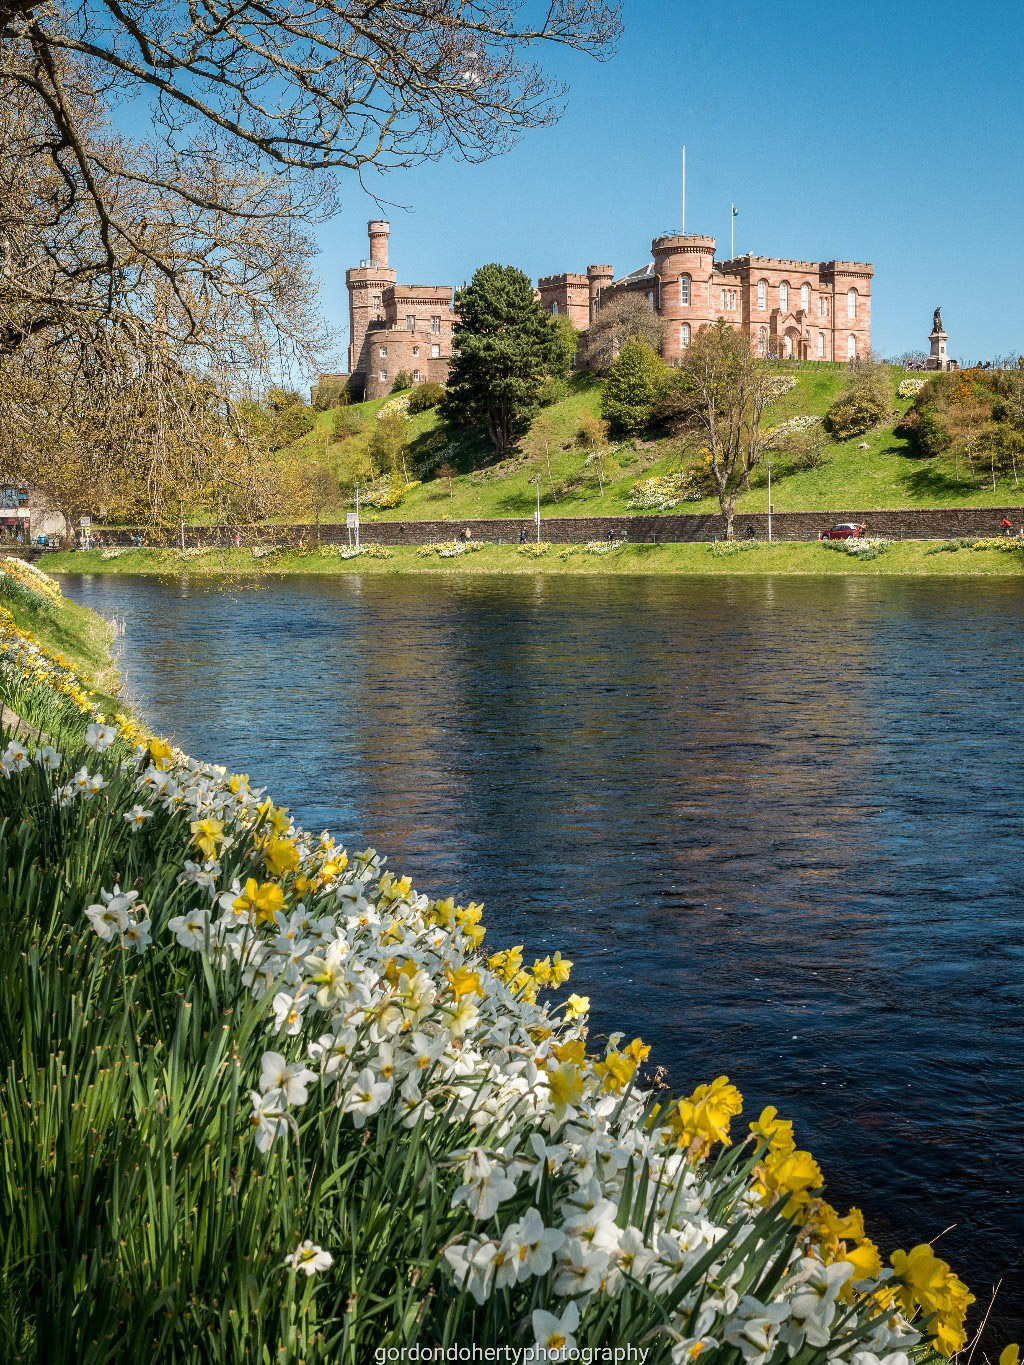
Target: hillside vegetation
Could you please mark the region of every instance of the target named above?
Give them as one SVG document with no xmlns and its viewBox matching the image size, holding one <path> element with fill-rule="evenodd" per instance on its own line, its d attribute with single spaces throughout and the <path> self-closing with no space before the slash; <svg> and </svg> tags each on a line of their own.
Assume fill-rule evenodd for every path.
<svg viewBox="0 0 1024 1365">
<path fill-rule="evenodd" d="M 540 477 L 542 516 L 616 515 L 628 512 L 631 492 L 638 481 L 677 472 L 698 454 L 680 438 L 654 432 L 648 438 L 611 443 L 599 460 L 580 438 L 580 428 L 599 421 L 602 381 L 588 374 L 576 374 L 563 389 L 563 395 L 540 411 L 514 455 L 496 462 L 484 436 L 447 433 L 434 409 L 408 416 L 406 462 L 410 485 L 396 506 L 387 508 L 362 507 L 364 520 L 532 517 L 536 504 L 536 479 Z M 870 431 L 841 441 L 822 433 L 817 467 L 798 469 L 781 453 L 773 457 L 773 503 L 775 510 L 862 510 L 940 506 L 1001 506 L 1024 502 L 1024 497 L 1009 471 L 997 476 L 994 487 L 957 469 L 949 452 L 926 457 L 899 426 L 914 398 L 896 393 L 907 372 L 887 366 L 891 390 L 891 417 Z M 369 460 L 369 445 L 386 399 L 317 413 L 313 428 L 287 448 L 282 457 L 297 462 L 315 457 L 331 471 L 334 486 L 321 507 L 322 520 L 339 521 L 354 505 L 354 485 L 382 472 Z M 851 373 L 846 365 L 809 363 L 802 366 L 779 365 L 779 374 L 793 377 L 796 385 L 774 403 L 767 418 L 772 427 L 799 416 L 822 418 L 844 392 Z M 767 475 L 760 469 L 738 500 L 739 513 L 767 510 Z M 715 512 L 719 508 L 715 496 L 679 502 L 675 512 Z"/>
</svg>

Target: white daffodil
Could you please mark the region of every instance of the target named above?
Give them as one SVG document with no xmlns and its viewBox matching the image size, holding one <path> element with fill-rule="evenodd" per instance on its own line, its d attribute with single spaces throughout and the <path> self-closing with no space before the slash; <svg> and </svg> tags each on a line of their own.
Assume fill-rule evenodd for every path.
<svg viewBox="0 0 1024 1365">
<path fill-rule="evenodd" d="M 579 1325 L 580 1316 L 578 1306 L 570 1302 L 559 1317 L 543 1309 L 534 1310 L 531 1321 L 536 1345 L 546 1352 L 546 1358 L 552 1361 L 568 1360 L 570 1353 L 574 1352 L 576 1347 L 575 1332 Z"/>
<path fill-rule="evenodd" d="M 482 1305 L 487 1299 L 493 1280 L 493 1264 L 498 1248 L 495 1242 L 484 1238 L 472 1240 L 465 1244 L 446 1247 L 445 1258 L 451 1269 L 457 1286 L 471 1293 L 476 1302 Z"/>
<path fill-rule="evenodd" d="M 452 1208 L 464 1203 L 477 1220 L 486 1221 L 493 1217 L 500 1205 L 515 1194 L 516 1182 L 507 1175 L 504 1165 L 493 1163 L 481 1148 L 473 1148 L 463 1166 L 463 1182 L 455 1191 L 452 1197 Z"/>
<path fill-rule="evenodd" d="M 289 1125 L 286 1098 L 281 1090 L 271 1090 L 265 1093 L 251 1092 L 252 1109 L 251 1122 L 256 1131 L 256 1146 L 262 1152 L 268 1152 L 277 1138 L 286 1135 Z"/>
<path fill-rule="evenodd" d="M 307 957 L 305 967 L 309 979 L 316 988 L 316 1000 L 321 1007 L 326 1009 L 348 994 L 348 983 L 345 967 L 345 961 L 348 955 L 348 943 L 336 941 L 330 944 L 322 954 L 312 954 Z"/>
<path fill-rule="evenodd" d="M 141 805 L 135 804 L 123 817 L 134 833 L 143 828 L 147 820 L 153 818 L 154 812 Z"/>
<path fill-rule="evenodd" d="M 843 1286 L 854 1274 L 854 1266 L 848 1261 L 837 1261 L 827 1266 L 812 1258 L 804 1258 L 798 1264 L 799 1283 L 790 1297 L 791 1314 L 794 1324 L 798 1324 L 804 1339 L 808 1345 L 820 1349 L 828 1345 L 838 1297 Z M 795 1349 L 800 1349 L 802 1340 Z"/>
<path fill-rule="evenodd" d="M 105 752 L 113 743 L 117 736 L 117 730 L 112 726 L 92 722 L 87 728 L 85 738 L 86 745 L 99 753 Z"/>
<path fill-rule="evenodd" d="M 46 745 L 37 750 L 36 760 L 44 770 L 52 772 L 58 770 L 64 757 L 50 745 Z"/>
<path fill-rule="evenodd" d="M 28 768 L 30 761 L 27 747 L 16 741 L 12 741 L 4 752 L 0 761 L 5 770 L 9 773 L 22 772 Z"/>
<path fill-rule="evenodd" d="M 567 1236 L 577 1238 L 587 1246 L 603 1251 L 612 1252 L 618 1249 L 620 1238 L 620 1230 L 616 1225 L 617 1207 L 611 1201 L 602 1198 L 591 1208 L 572 1215 L 564 1221 L 563 1227 Z"/>
<path fill-rule="evenodd" d="M 378 1112 L 391 1096 L 393 1088 L 391 1081 L 379 1081 L 373 1071 L 365 1067 L 359 1074 L 350 1090 L 344 1098 L 341 1106 L 343 1111 L 351 1115 L 355 1126 L 359 1128 L 363 1126 L 367 1119 Z"/>
<path fill-rule="evenodd" d="M 209 930 L 210 917 L 208 909 L 202 908 L 191 911 L 188 915 L 176 916 L 169 920 L 167 926 L 168 930 L 174 934 L 179 944 L 194 951 L 200 951 L 205 947 Z"/>
<path fill-rule="evenodd" d="M 105 941 L 111 941 L 115 935 L 120 935 L 129 924 L 129 917 L 126 909 L 119 904 L 93 904 L 88 906 L 85 913 L 97 935 Z"/>
<path fill-rule="evenodd" d="M 507 1250 L 516 1267 L 516 1279 L 522 1281 L 534 1276 L 546 1275 L 551 1268 L 555 1254 L 565 1242 L 565 1234 L 560 1229 L 546 1227 L 539 1211 L 532 1206 L 518 1222 L 511 1225 L 506 1231 L 502 1241 L 502 1248 Z M 509 1279 L 505 1281 L 510 1284 L 515 1281 Z"/>
<path fill-rule="evenodd" d="M 300 1063 L 288 1063 L 280 1053 L 270 1051 L 262 1053 L 259 1089 L 264 1093 L 273 1089 L 280 1089 L 289 1105 L 304 1104 L 308 1097 L 308 1085 L 317 1080 L 317 1074 Z"/>
<path fill-rule="evenodd" d="M 576 1297 L 591 1293 L 599 1287 L 606 1275 L 609 1259 L 607 1252 L 585 1246 L 578 1238 L 568 1238 L 558 1252 L 552 1288 L 557 1295 L 564 1298 Z"/>
<path fill-rule="evenodd" d="M 98 772 L 89 776 L 87 780 L 86 787 L 87 795 L 92 796 L 99 794 L 108 784 L 105 778 L 101 773 Z"/>
<path fill-rule="evenodd" d="M 151 920 L 147 918 L 139 921 L 129 920 L 121 932 L 121 941 L 124 947 L 140 954 L 151 944 Z"/>
<path fill-rule="evenodd" d="M 307 1004 L 307 997 L 279 991 L 274 997 L 272 1005 L 277 1030 L 293 1036 L 299 1032 L 302 1026 L 303 1014 Z"/>
<path fill-rule="evenodd" d="M 329 1269 L 333 1263 L 333 1258 L 331 1254 L 307 1238 L 285 1261 L 285 1266 L 297 1273 L 304 1273 L 308 1278 Z"/>
<path fill-rule="evenodd" d="M 724 1337 L 730 1344 L 738 1348 L 748 1365 L 763 1365 L 773 1355 L 780 1328 L 790 1315 L 789 1304 L 778 1302 L 765 1304 L 750 1296 L 745 1296 L 739 1302 L 732 1318 L 725 1324 Z"/>
</svg>

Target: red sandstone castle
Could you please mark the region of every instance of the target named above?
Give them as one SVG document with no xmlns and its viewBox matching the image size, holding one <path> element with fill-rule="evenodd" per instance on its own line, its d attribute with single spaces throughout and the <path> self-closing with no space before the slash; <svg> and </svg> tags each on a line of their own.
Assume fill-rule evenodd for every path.
<svg viewBox="0 0 1024 1365">
<path fill-rule="evenodd" d="M 654 311 L 667 323 L 662 353 L 667 364 L 676 364 L 699 327 L 722 318 L 747 332 L 759 354 L 816 361 L 844 361 L 867 356 L 870 350 L 870 292 L 873 268 L 870 264 L 847 261 L 809 262 L 747 255 L 723 262 L 714 261 L 715 238 L 699 235 L 683 234 L 657 237 L 652 244 L 652 262 L 616 281 L 611 265 L 590 265 L 585 275 L 566 273 L 539 279 L 538 292 L 546 312 L 566 315 L 583 333 L 606 304 L 629 293 L 645 295 Z"/>
<path fill-rule="evenodd" d="M 590 265 L 585 274 L 566 273 L 540 278 L 537 293 L 547 313 L 565 315 L 583 334 L 607 303 L 630 293 L 644 295 L 667 326 L 661 353 L 668 364 L 678 364 L 687 345 L 702 325 L 722 318 L 747 332 L 759 354 L 813 361 L 846 361 L 869 355 L 872 265 L 849 261 L 810 262 L 746 255 L 716 263 L 714 237 L 673 233 L 653 240 L 652 261 L 618 280 L 610 265 Z M 346 272 L 350 316 L 349 377 L 356 398 L 374 399 L 390 393 L 399 372 L 410 374 L 413 383 L 446 381 L 455 319 L 451 287 L 400 285 L 389 263 L 389 223 L 376 219 L 368 224 L 371 257 Z M 321 376 L 321 381 L 345 376 Z"/>
</svg>

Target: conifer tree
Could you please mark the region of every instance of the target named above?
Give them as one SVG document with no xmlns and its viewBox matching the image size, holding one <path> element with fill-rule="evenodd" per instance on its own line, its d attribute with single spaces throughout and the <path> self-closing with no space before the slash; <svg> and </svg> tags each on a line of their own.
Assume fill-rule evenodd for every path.
<svg viewBox="0 0 1024 1365">
<path fill-rule="evenodd" d="M 498 455 L 504 454 L 525 430 L 538 408 L 542 383 L 558 366 L 557 341 L 547 316 L 535 298 L 531 280 L 515 267 L 490 264 L 477 269 L 469 285 L 457 293 L 458 318 L 454 331 L 454 350 L 443 409 L 444 419 L 456 426 L 485 425 Z"/>
</svg>

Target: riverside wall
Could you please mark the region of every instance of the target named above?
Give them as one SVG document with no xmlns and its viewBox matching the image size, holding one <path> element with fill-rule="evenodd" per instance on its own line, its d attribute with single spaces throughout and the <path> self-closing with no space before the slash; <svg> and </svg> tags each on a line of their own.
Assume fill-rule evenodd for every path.
<svg viewBox="0 0 1024 1365">
<path fill-rule="evenodd" d="M 808 541 L 838 522 L 866 523 L 868 535 L 897 539 L 939 539 L 1001 535 L 1001 520 L 1008 518 L 1017 532 L 1024 523 L 1024 506 L 985 508 L 877 510 L 844 509 L 824 512 L 776 512 L 772 518 L 772 538 L 782 541 Z M 708 542 L 725 537 L 725 520 L 720 514 L 666 514 L 542 518 L 540 538 L 549 542 L 567 544 L 623 538 L 632 543 Z M 472 539 L 490 543 L 516 544 L 522 536 L 535 541 L 537 528 L 532 517 L 517 519 L 485 519 L 361 522 L 361 543 L 401 546 L 452 540 L 468 530 Z M 285 545 L 348 544 L 349 533 L 343 524 L 297 524 L 185 526 L 183 530 L 187 547 L 232 545 L 237 535 L 243 544 L 270 543 Z M 181 531 L 171 527 L 155 537 L 152 528 L 97 528 L 93 531 L 103 544 L 131 544 L 136 534 L 146 543 L 181 544 Z M 768 538 L 768 519 L 766 513 L 737 514 L 734 524 L 736 538 Z"/>
</svg>

